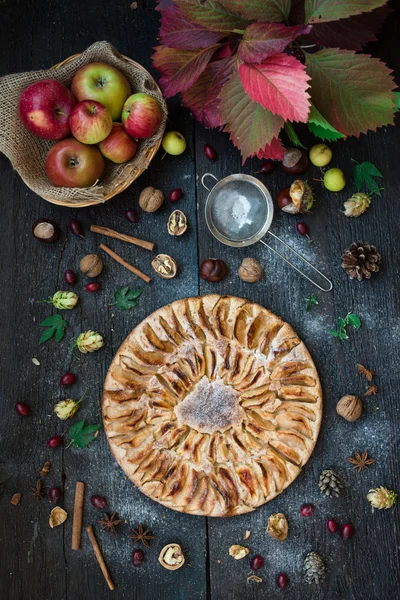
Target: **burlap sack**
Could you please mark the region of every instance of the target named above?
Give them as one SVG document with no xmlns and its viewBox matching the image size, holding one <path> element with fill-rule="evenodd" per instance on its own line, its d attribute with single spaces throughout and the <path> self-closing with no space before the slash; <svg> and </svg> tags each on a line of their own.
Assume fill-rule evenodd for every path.
<svg viewBox="0 0 400 600">
<path fill-rule="evenodd" d="M 54 203 L 69 206 L 87 206 L 103 202 L 116 192 L 121 191 L 139 175 L 149 164 L 154 152 L 153 148 L 157 145 L 164 132 L 167 115 L 167 107 L 160 91 L 154 80 L 146 70 L 136 63 L 123 57 L 107 42 L 97 42 L 77 57 L 54 69 L 8 75 L 0 78 L 0 151 L 5 154 L 28 187 L 41 197 Z M 38 138 L 25 129 L 18 116 L 18 102 L 21 92 L 30 84 L 42 79 L 55 79 L 69 87 L 75 73 L 84 65 L 91 62 L 103 62 L 112 65 L 122 71 L 130 82 L 133 92 L 145 92 L 157 98 L 162 105 L 164 116 L 159 129 L 153 137 L 140 141 L 135 157 L 128 163 L 117 165 L 107 160 L 104 172 L 99 182 L 91 188 L 58 188 L 51 185 L 45 173 L 45 163 L 48 150 L 54 143 Z"/>
</svg>

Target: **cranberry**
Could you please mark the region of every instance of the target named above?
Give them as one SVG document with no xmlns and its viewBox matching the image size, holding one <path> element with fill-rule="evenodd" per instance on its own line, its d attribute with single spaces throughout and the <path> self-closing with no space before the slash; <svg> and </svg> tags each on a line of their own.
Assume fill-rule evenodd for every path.
<svg viewBox="0 0 400 600">
<path fill-rule="evenodd" d="M 330 533 L 334 533 L 337 531 L 338 527 L 338 526 L 337 522 L 333 519 L 329 519 L 326 523 L 327 528 Z"/>
<path fill-rule="evenodd" d="M 288 576 L 284 573 L 280 573 L 277 575 L 276 582 L 278 588 L 282 589 L 286 588 L 289 582 L 289 580 Z"/>
<path fill-rule="evenodd" d="M 204 147 L 204 153 L 207 158 L 211 160 L 215 160 L 217 157 L 217 153 L 214 148 L 210 145 L 209 144 L 205 144 Z"/>
<path fill-rule="evenodd" d="M 30 413 L 30 408 L 26 403 L 22 402 L 19 402 L 15 404 L 15 409 L 17 413 L 21 416 L 28 416 Z"/>
<path fill-rule="evenodd" d="M 69 223 L 69 228 L 72 234 L 80 236 L 82 235 L 82 226 L 80 222 L 76 219 L 71 219 Z"/>
<path fill-rule="evenodd" d="M 86 284 L 85 288 L 88 292 L 93 293 L 97 292 L 97 291 L 101 290 L 101 284 L 97 282 L 91 282 L 87 284 Z"/>
<path fill-rule="evenodd" d="M 76 375 L 70 372 L 66 372 L 61 378 L 60 381 L 60 385 L 72 385 L 76 380 Z"/>
<path fill-rule="evenodd" d="M 342 525 L 340 530 L 341 536 L 343 540 L 347 540 L 351 538 L 352 537 L 354 533 L 354 529 L 352 525 L 348 523 L 349 524 L 346 524 Z"/>
<path fill-rule="evenodd" d="M 134 209 L 128 208 L 125 212 L 125 216 L 128 221 L 132 223 L 136 223 L 138 221 L 138 217 L 136 212 Z"/>
<path fill-rule="evenodd" d="M 314 510 L 314 505 L 310 503 L 306 503 L 308 504 L 303 504 L 300 509 L 300 512 L 301 516 L 305 517 L 309 517 L 313 514 Z"/>
<path fill-rule="evenodd" d="M 62 443 L 62 436 L 60 435 L 55 435 L 48 440 L 48 446 L 51 448 L 55 448 L 61 445 Z"/>
<path fill-rule="evenodd" d="M 67 269 L 64 274 L 64 278 L 65 282 L 69 285 L 73 285 L 76 282 L 77 278 L 76 274 L 70 269 Z"/>
<path fill-rule="evenodd" d="M 172 202 L 178 201 L 181 197 L 182 195 L 182 189 L 180 188 L 174 188 L 169 194 L 169 200 Z"/>
<path fill-rule="evenodd" d="M 100 509 L 104 509 L 107 504 L 107 500 L 103 497 L 98 495 L 93 495 L 91 498 L 91 503 L 95 508 Z"/>
<path fill-rule="evenodd" d="M 60 501 L 62 497 L 62 490 L 58 487 L 54 487 L 49 490 L 49 499 L 52 504 L 56 503 Z"/>
<path fill-rule="evenodd" d="M 274 161 L 270 159 L 266 159 L 268 160 L 264 160 L 261 164 L 259 173 L 266 174 L 270 173 L 274 168 Z"/>
<path fill-rule="evenodd" d="M 142 550 L 138 549 L 132 551 L 132 562 L 135 567 L 139 567 L 142 563 L 144 559 L 144 553 Z"/>
<path fill-rule="evenodd" d="M 296 224 L 296 229 L 299 234 L 303 235 L 307 235 L 308 233 L 308 228 L 306 224 L 302 222 L 300 222 Z"/>
<path fill-rule="evenodd" d="M 264 565 L 264 560 L 262 556 L 260 555 L 256 555 L 251 559 L 250 564 L 250 568 L 253 570 L 257 570 L 263 567 Z"/>
</svg>

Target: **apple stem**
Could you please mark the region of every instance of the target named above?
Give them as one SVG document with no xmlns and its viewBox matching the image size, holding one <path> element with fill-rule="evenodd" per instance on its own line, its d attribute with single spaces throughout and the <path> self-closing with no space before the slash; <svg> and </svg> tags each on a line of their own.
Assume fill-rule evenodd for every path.
<svg viewBox="0 0 400 600">
<path fill-rule="evenodd" d="M 167 153 L 168 152 L 164 152 L 164 154 L 163 154 L 161 159 L 162 161 L 165 157 Z"/>
</svg>

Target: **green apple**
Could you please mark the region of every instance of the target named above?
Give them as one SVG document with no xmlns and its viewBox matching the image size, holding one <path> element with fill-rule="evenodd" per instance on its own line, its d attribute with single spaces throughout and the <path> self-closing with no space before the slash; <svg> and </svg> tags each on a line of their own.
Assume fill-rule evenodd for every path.
<svg viewBox="0 0 400 600">
<path fill-rule="evenodd" d="M 114 67 L 105 63 L 96 62 L 87 64 L 76 73 L 72 81 L 71 88 L 71 92 L 78 102 L 89 99 L 99 102 L 105 106 L 109 111 L 113 121 L 119 121 L 121 116 L 123 106 L 126 100 L 132 93 L 131 87 L 127 79 L 123 73 Z"/>
<path fill-rule="evenodd" d="M 332 158 L 332 152 L 330 148 L 325 144 L 321 143 L 321 144 L 314 145 L 311 149 L 309 153 L 309 157 L 312 164 L 318 167 L 323 167 L 327 166 L 330 162 Z"/>
<path fill-rule="evenodd" d="M 323 183 L 326 189 L 333 192 L 339 192 L 344 188 L 346 184 L 346 180 L 344 174 L 342 170 L 338 168 L 330 168 L 324 175 Z"/>
<path fill-rule="evenodd" d="M 185 151 L 186 147 L 186 141 L 182 134 L 176 131 L 168 131 L 163 137 L 162 142 L 162 146 L 165 152 L 172 155 L 180 155 Z"/>
</svg>

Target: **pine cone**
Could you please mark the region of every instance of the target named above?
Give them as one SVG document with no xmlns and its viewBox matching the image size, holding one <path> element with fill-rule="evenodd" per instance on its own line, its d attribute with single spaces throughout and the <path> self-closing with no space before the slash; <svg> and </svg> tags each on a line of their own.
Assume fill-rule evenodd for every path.
<svg viewBox="0 0 400 600">
<path fill-rule="evenodd" d="M 330 469 L 326 469 L 321 472 L 319 480 L 319 488 L 322 493 L 330 497 L 334 494 L 335 496 L 339 496 L 340 490 L 343 486 L 343 483 L 339 475 L 334 471 Z"/>
<path fill-rule="evenodd" d="M 388 509 L 392 507 L 395 503 L 397 498 L 397 494 L 393 491 L 386 488 L 382 486 L 375 489 L 371 489 L 367 495 L 367 500 L 372 504 L 372 511 L 374 508 L 381 509 Z"/>
<path fill-rule="evenodd" d="M 363 214 L 367 210 L 371 203 L 371 198 L 367 194 L 360 192 L 356 193 L 344 203 L 345 210 L 344 214 L 349 217 L 357 217 Z"/>
<path fill-rule="evenodd" d="M 304 565 L 303 569 L 304 575 L 304 579 L 307 583 L 312 584 L 310 583 L 320 584 L 323 580 L 325 576 L 325 567 L 322 559 L 320 555 L 315 552 L 309 552 L 306 557 L 304 561 Z"/>
<path fill-rule="evenodd" d="M 356 242 L 351 244 L 350 248 L 345 250 L 342 256 L 342 268 L 344 268 L 351 279 L 357 278 L 359 282 L 365 279 L 370 279 L 372 273 L 379 271 L 379 266 L 381 262 L 381 257 L 375 246 L 361 242 Z"/>
</svg>

